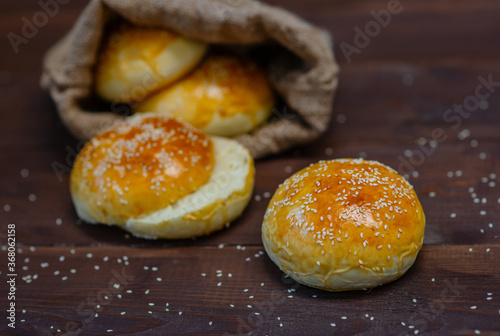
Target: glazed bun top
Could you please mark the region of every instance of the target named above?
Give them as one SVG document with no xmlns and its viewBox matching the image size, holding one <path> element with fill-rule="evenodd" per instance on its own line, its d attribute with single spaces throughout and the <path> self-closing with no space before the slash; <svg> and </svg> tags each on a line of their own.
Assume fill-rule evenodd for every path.
<svg viewBox="0 0 500 336">
<path fill-rule="evenodd" d="M 369 288 L 395 279 L 403 274 L 410 267 L 422 245 L 425 225 L 425 217 L 420 203 L 412 186 L 394 170 L 378 162 L 359 159 L 340 159 L 315 163 L 290 177 L 280 186 L 270 202 L 263 227 L 263 238 L 271 258 L 286 272 L 290 274 L 297 280 L 315 287 L 331 290 L 339 290 Z"/>
<path fill-rule="evenodd" d="M 246 133 L 267 120 L 271 113 L 274 106 L 274 96 L 265 71 L 260 65 L 248 59 L 229 52 L 220 51 L 212 51 L 199 67 L 184 78 L 171 86 L 159 92 L 142 102 L 135 108 L 135 112 L 152 112 L 181 119 L 190 123 L 211 135 L 228 136 L 234 136 Z"/>
<path fill-rule="evenodd" d="M 132 102 L 144 99 L 151 92 L 171 83 L 192 70 L 203 57 L 207 49 L 207 44 L 183 37 L 175 33 L 162 29 L 139 27 L 126 23 L 122 23 L 110 28 L 108 36 L 104 40 L 97 65 L 95 83 L 97 93 L 104 99 L 114 102 Z"/>
<path fill-rule="evenodd" d="M 80 152 L 73 168 L 71 179 L 71 187 L 73 194 L 80 194 L 92 201 L 89 207 L 99 209 L 119 221 L 137 217 L 164 208 L 196 190 L 209 180 L 214 164 L 214 156 L 212 142 L 205 134 L 190 125 L 174 120 L 146 114 L 140 117 L 132 117 L 118 123 L 89 141 Z"/>
</svg>

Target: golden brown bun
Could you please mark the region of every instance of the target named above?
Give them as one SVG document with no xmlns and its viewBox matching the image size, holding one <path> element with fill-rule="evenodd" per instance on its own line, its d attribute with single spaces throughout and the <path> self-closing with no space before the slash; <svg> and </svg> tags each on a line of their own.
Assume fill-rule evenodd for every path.
<svg viewBox="0 0 500 336">
<path fill-rule="evenodd" d="M 425 216 L 413 187 L 394 170 L 378 162 L 359 159 L 340 159 L 315 163 L 293 175 L 280 185 L 269 204 L 262 227 L 262 237 L 267 254 L 284 272 L 300 283 L 329 291 L 339 291 L 371 288 L 395 280 L 404 274 L 414 262 L 423 243 L 425 223 Z"/>
<path fill-rule="evenodd" d="M 112 30 L 102 46 L 96 72 L 95 82 L 96 92 L 104 99 L 115 102 L 129 102 L 141 100 L 155 90 L 171 83 L 195 68 L 204 55 L 207 48 L 207 44 L 182 37 L 175 33 L 160 29 L 138 27 L 127 24 L 122 24 Z"/>
<path fill-rule="evenodd" d="M 225 54 L 212 54 L 198 68 L 185 78 L 142 102 L 135 108 L 135 112 L 152 112 L 184 120 L 212 135 L 227 136 L 234 136 L 246 133 L 268 120 L 275 102 L 265 71 L 255 63 L 233 55 Z"/>
<path fill-rule="evenodd" d="M 220 228 L 240 215 L 247 204 L 253 188 L 254 174 L 253 161 L 248 151 L 233 140 L 227 139 L 211 138 L 188 124 L 156 115 L 144 114 L 128 118 L 95 137 L 86 144 L 77 157 L 70 179 L 70 187 L 73 201 L 79 217 L 91 223 L 116 224 L 138 236 L 150 238 L 185 238 L 209 233 Z"/>
</svg>

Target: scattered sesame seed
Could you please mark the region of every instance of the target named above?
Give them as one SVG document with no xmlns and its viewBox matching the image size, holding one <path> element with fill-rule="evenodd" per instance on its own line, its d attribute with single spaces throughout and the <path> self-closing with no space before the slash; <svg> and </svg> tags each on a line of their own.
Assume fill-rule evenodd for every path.
<svg viewBox="0 0 500 336">
<path fill-rule="evenodd" d="M 21 175 L 23 178 L 27 178 L 29 175 L 29 170 L 27 169 L 22 169 L 21 171 Z"/>
<path fill-rule="evenodd" d="M 340 124 L 341 124 L 345 123 L 347 118 L 346 117 L 344 114 L 338 114 L 336 118 L 336 121 Z M 332 153 L 333 155 L 333 152 Z"/>
</svg>

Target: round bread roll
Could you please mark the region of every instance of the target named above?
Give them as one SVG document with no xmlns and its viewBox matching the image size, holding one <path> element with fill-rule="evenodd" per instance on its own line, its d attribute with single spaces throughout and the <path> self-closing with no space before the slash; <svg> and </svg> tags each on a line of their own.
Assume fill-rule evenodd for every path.
<svg viewBox="0 0 500 336">
<path fill-rule="evenodd" d="M 329 291 L 337 291 L 367 289 L 393 281 L 403 275 L 413 264 L 422 245 L 424 236 L 425 218 L 421 205 L 412 186 L 394 170 L 378 162 L 359 159 L 340 159 L 315 163 L 291 176 L 279 187 L 271 200 L 265 215 L 262 227 L 262 239 L 268 255 L 285 273 L 302 284 Z"/>
<path fill-rule="evenodd" d="M 133 111 L 138 112 L 152 112 L 184 120 L 203 130 L 208 134 L 230 137 L 246 133 L 267 120 L 271 114 L 274 104 L 274 98 L 265 71 L 255 63 L 233 55 L 223 54 L 212 54 L 201 65 L 187 77 L 140 103 Z"/>
<path fill-rule="evenodd" d="M 254 180 L 254 163 L 249 151 L 234 140 L 207 136 L 189 124 L 157 115 L 145 114 L 130 117 L 118 123 L 90 140 L 83 148 L 77 157 L 70 178 L 71 195 L 78 217 L 90 223 L 115 224 L 139 237 L 176 239 L 203 235 L 222 228 L 242 213 L 251 196 Z"/>
<path fill-rule="evenodd" d="M 126 103 L 141 100 L 153 91 L 171 83 L 195 68 L 206 52 L 207 44 L 182 37 L 175 33 L 161 29 L 138 27 L 127 24 L 121 24 L 110 32 L 102 47 L 96 70 L 95 87 L 98 95 L 109 101 Z"/>
</svg>

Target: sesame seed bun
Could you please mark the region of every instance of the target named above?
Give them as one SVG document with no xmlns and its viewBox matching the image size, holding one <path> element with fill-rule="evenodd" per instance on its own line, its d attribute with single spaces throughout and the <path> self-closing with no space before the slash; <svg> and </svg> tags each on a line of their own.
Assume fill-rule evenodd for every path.
<svg viewBox="0 0 500 336">
<path fill-rule="evenodd" d="M 164 117 L 148 114 L 127 118 L 95 137 L 86 144 L 77 157 L 70 178 L 70 190 L 78 216 L 90 223 L 100 223 L 117 225 L 137 236 L 148 238 L 185 238 L 207 234 L 222 227 L 239 216 L 247 205 L 253 189 L 254 175 L 253 159 L 245 148 L 233 140 L 207 136 L 201 131 L 186 123 Z"/>
<path fill-rule="evenodd" d="M 219 52 L 211 54 L 199 67 L 186 77 L 169 87 L 164 89 L 141 103 L 133 110 L 137 112 L 154 112 L 159 114 L 184 120 L 203 130 L 208 134 L 222 136 L 234 136 L 246 133 L 265 122 L 270 116 L 274 103 L 274 97 L 265 71 L 256 63 L 232 54 Z"/>
<path fill-rule="evenodd" d="M 125 23 L 111 29 L 108 37 L 103 41 L 96 69 L 95 86 L 97 94 L 107 101 L 127 103 L 141 100 L 154 91 L 171 83 L 195 68 L 203 57 L 207 49 L 207 44 L 180 36 L 176 33 L 161 29 L 138 27 Z"/>
<path fill-rule="evenodd" d="M 425 224 L 425 217 L 420 203 L 412 186 L 394 170 L 378 162 L 359 159 L 340 159 L 315 163 L 289 177 L 277 190 L 270 202 L 262 226 L 262 237 L 265 249 L 272 260 L 287 274 L 302 284 L 330 291 L 358 290 L 372 288 L 395 280 L 403 275 L 413 264 L 423 243 Z"/>
</svg>

